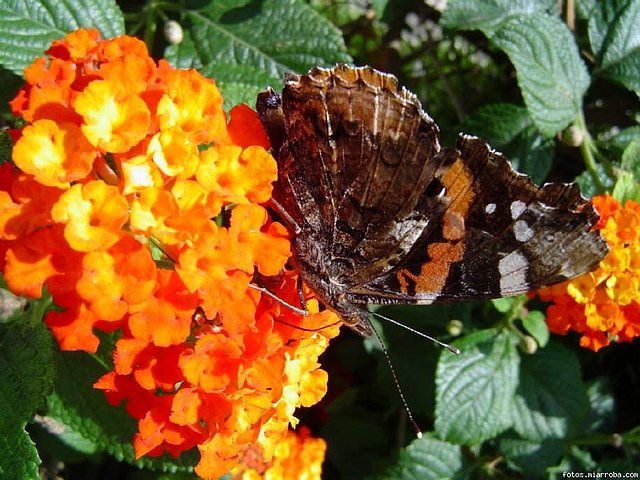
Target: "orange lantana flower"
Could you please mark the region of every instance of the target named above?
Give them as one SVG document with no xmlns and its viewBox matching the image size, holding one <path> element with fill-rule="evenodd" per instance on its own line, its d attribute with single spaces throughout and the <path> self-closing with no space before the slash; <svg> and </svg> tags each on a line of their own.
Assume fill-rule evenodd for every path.
<svg viewBox="0 0 640 480">
<path fill-rule="evenodd" d="M 319 438 L 313 438 L 308 428 L 302 427 L 297 431 L 288 431 L 286 435 L 277 446 L 272 460 L 269 464 L 265 465 L 259 451 L 250 447 L 246 448 L 242 454 L 242 463 L 234 469 L 232 478 L 239 480 L 284 480 L 293 479 L 320 480 L 326 449 L 326 442 Z"/>
<path fill-rule="evenodd" d="M 610 251 L 595 270 L 565 283 L 540 290 L 539 294 L 542 299 L 554 302 L 547 310 L 547 322 L 551 331 L 555 333 L 564 334 L 571 329 L 582 334 L 580 345 L 596 351 L 613 341 L 622 342 L 629 341 L 640 334 L 640 204 L 628 199 L 623 208 L 616 199 L 608 195 L 593 197 L 593 203 L 601 217 L 596 227 L 607 241 Z"/>
<path fill-rule="evenodd" d="M 113 369 L 94 383 L 113 405 L 122 403 L 139 424 L 133 442 L 137 456 L 180 453 L 195 446 L 202 456 L 195 470 L 202 478 L 218 478 L 237 465 L 247 448 L 254 449 L 282 478 L 299 468 L 319 468 L 323 448 L 292 444 L 288 451 L 300 453 L 301 463 L 282 464 L 288 428 L 297 424 L 296 408 L 317 403 L 327 390 L 327 374 L 319 368 L 318 358 L 338 331 L 336 315 L 320 308 L 307 290 L 309 315 L 303 317 L 251 285 L 258 281 L 289 304 L 298 304 L 298 278 L 287 266 L 290 250 L 287 228 L 273 220 L 266 207 L 277 173 L 275 161 L 267 151 L 269 144 L 256 113 L 244 105 L 232 109 L 230 123 L 222 107 L 224 101 L 214 82 L 191 70 L 175 70 L 167 62 L 151 60 L 143 43 L 128 36 L 103 41 L 96 30 L 80 30 L 54 42 L 46 58 L 36 60 L 26 71 L 26 84 L 11 103 L 14 114 L 29 123 L 14 134 L 13 165 L 0 168 L 0 236 L 5 254 L 0 262 L 7 284 L 16 293 L 36 298 L 47 288 L 58 308 L 47 313 L 45 320 L 62 349 L 95 352 L 100 342 L 95 330 L 118 332 Z"/>
</svg>

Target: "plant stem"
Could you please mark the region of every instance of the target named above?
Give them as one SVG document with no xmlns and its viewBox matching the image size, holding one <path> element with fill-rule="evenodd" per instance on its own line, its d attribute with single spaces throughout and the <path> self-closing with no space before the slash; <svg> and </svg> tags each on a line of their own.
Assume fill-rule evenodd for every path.
<svg viewBox="0 0 640 480">
<path fill-rule="evenodd" d="M 589 172 L 596 187 L 599 192 L 604 192 L 606 188 L 601 179 L 598 170 L 598 166 L 593 153 L 595 149 L 592 138 L 587 130 L 583 112 L 580 111 L 573 125 L 578 128 L 583 137 L 583 141 L 580 145 L 580 150 L 588 172 Z"/>
</svg>

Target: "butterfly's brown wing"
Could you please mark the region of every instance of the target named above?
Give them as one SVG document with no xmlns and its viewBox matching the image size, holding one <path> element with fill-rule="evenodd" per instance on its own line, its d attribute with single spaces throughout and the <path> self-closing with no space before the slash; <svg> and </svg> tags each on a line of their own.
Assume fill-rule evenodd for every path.
<svg viewBox="0 0 640 480">
<path fill-rule="evenodd" d="M 477 138 L 461 135 L 456 149 L 446 152 L 448 159 L 435 180 L 442 185 L 448 207 L 436 221 L 438 228 L 425 233 L 397 268 L 365 285 L 353 288 L 348 298 L 357 303 L 384 301 L 418 303 L 446 302 L 469 299 L 495 298 L 523 293 L 572 278 L 593 269 L 607 252 L 606 241 L 592 228 L 599 218 L 591 204 L 584 199 L 575 184 L 551 183 L 538 187 L 525 175 L 515 172 L 501 154 L 491 150 L 486 143 Z"/>
</svg>

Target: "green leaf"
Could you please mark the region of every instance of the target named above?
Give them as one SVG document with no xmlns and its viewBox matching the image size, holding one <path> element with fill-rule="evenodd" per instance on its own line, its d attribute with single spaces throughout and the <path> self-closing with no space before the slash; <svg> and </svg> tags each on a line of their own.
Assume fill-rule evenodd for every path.
<svg viewBox="0 0 640 480">
<path fill-rule="evenodd" d="M 58 369 L 54 393 L 49 398 L 47 416 L 48 421 L 57 421 L 65 426 L 66 437 L 60 440 L 77 442 L 81 447 L 84 439 L 88 440 L 120 460 L 156 468 L 172 468 L 193 466 L 193 456 L 183 455 L 178 459 L 171 459 L 166 457 L 152 458 L 145 457 L 136 463 L 132 443 L 133 436 L 137 429 L 136 421 L 121 407 L 114 407 L 107 403 L 104 393 L 92 387 L 93 383 L 109 370 L 103 361 L 96 355 L 90 356 L 83 352 L 61 352 L 58 357 Z M 71 432 L 79 437 L 71 437 Z"/>
<path fill-rule="evenodd" d="M 348 25 L 365 16 L 368 8 L 376 8 L 371 2 L 327 2 L 324 0 L 310 0 L 310 5 L 330 21 L 338 26 Z M 377 9 L 381 16 L 384 11 L 384 5 L 378 5 Z"/>
<path fill-rule="evenodd" d="M 526 475 L 526 478 L 546 478 L 546 471 L 548 467 L 553 465 L 562 457 L 563 446 L 561 441 L 557 440 L 552 440 L 540 442 L 516 438 L 508 436 L 500 440 L 499 446 L 499 450 L 504 456 L 509 466 L 513 469 Z"/>
<path fill-rule="evenodd" d="M 332 65 L 336 63 L 351 61 L 339 30 L 308 5 L 300 0 L 268 0 L 248 3 L 240 0 L 213 1 L 200 10 L 186 10 L 183 15 L 182 23 L 185 33 L 185 41 L 166 50 L 165 57 L 176 66 L 202 68 L 206 73 L 221 82 L 230 98 L 229 105 L 250 99 L 251 107 L 257 93 L 268 85 L 278 88 L 282 86 L 282 77 L 285 72 L 303 72 L 316 65 Z"/>
<path fill-rule="evenodd" d="M 640 126 L 631 126 L 620 130 L 614 134 L 602 140 L 598 138 L 598 144 L 611 151 L 616 156 L 621 156 L 624 151 L 632 141 L 640 139 Z"/>
<path fill-rule="evenodd" d="M 248 65 L 232 65 L 217 63 L 210 63 L 202 68 L 200 72 L 207 77 L 214 78 L 224 98 L 224 107 L 228 112 L 233 106 L 243 103 L 248 104 L 251 108 L 255 108 L 256 92 L 256 85 L 262 85 L 258 88 L 258 92 L 268 86 L 274 86 L 277 88 L 282 85 L 282 79 L 273 77 L 263 71 Z"/>
<path fill-rule="evenodd" d="M 589 400 L 590 409 L 579 430 L 588 434 L 600 431 L 604 432 L 609 431 L 614 431 L 616 419 L 614 398 L 610 387 L 605 379 L 599 378 L 587 386 L 587 393 Z"/>
<path fill-rule="evenodd" d="M 439 23 L 446 28 L 469 29 L 481 29 L 488 37 L 511 18 L 530 14 L 552 12 L 556 7 L 556 0 L 449 0 Z"/>
<path fill-rule="evenodd" d="M 130 443 L 136 430 L 135 421 L 121 408 L 115 408 L 107 403 L 103 392 L 93 389 L 92 384 L 107 372 L 107 368 L 94 358 L 83 352 L 61 352 L 58 356 L 58 369 L 54 395 L 50 395 L 47 414 L 48 418 L 61 423 L 68 429 L 101 446 L 108 446 L 108 450 L 119 459 L 133 460 L 133 452 Z"/>
<path fill-rule="evenodd" d="M 42 322 L 32 325 L 28 322 L 32 308 L 23 313 L 22 317 L 2 330 L 0 340 L 0 477 L 4 479 L 37 479 L 40 460 L 33 443 L 24 429 L 25 425 L 44 404 L 53 384 L 53 343 L 49 332 Z"/>
<path fill-rule="evenodd" d="M 509 311 L 512 307 L 515 301 L 515 297 L 505 297 L 503 298 L 492 299 L 491 302 L 494 307 L 497 311 L 501 313 L 505 313 Z"/>
<path fill-rule="evenodd" d="M 555 139 L 542 136 L 535 126 L 532 125 L 524 130 L 507 145 L 504 147 L 503 152 L 510 161 L 514 169 L 531 177 L 534 182 L 541 184 L 546 178 L 552 166 L 555 155 Z"/>
<path fill-rule="evenodd" d="M 588 19 L 588 29 L 591 46 L 596 56 L 596 62 L 597 68 L 594 73 L 616 82 L 640 95 L 640 32 L 638 28 L 640 21 L 640 0 L 590 0 L 581 7 L 583 16 Z"/>
<path fill-rule="evenodd" d="M 519 385 L 515 395 L 515 405 L 513 421 L 514 428 L 523 438 L 537 441 L 553 438 L 563 438 L 571 434 L 586 415 L 588 408 L 588 399 L 585 386 L 581 379 L 580 366 L 574 353 L 552 341 L 547 347 L 538 350 L 535 355 L 523 356 L 521 365 Z"/>
<path fill-rule="evenodd" d="M 2 426 L 0 437 L 0 477 L 4 480 L 40 480 L 38 468 L 41 462 L 34 444 L 22 426 L 16 424 L 9 427 Z"/>
<path fill-rule="evenodd" d="M 614 459 L 608 458 L 598 462 L 597 470 L 602 476 L 609 475 L 613 472 L 621 476 L 617 478 L 637 478 L 638 472 L 638 465 L 634 458 Z M 632 474 L 627 476 L 626 474 Z"/>
<path fill-rule="evenodd" d="M 104 38 L 111 38 L 124 33 L 124 23 L 121 11 L 114 0 L 102 0 L 97 2 L 93 0 L 37 0 L 33 1 L 13 0 L 4 0 L 0 6 L 0 64 L 9 70 L 19 75 L 37 57 L 42 56 L 44 51 L 50 46 L 52 40 L 62 38 L 66 33 L 82 27 L 98 29 Z"/>
<path fill-rule="evenodd" d="M 64 424 L 46 415 L 37 415 L 34 419 L 33 423 L 29 426 L 29 432 L 33 441 L 38 445 L 39 451 L 46 452 L 49 458 L 53 457 L 61 461 L 72 461 L 76 462 L 84 460 L 90 455 L 98 454 L 102 453 L 96 444 L 72 429 L 67 428 Z"/>
<path fill-rule="evenodd" d="M 535 182 L 540 183 L 545 179 L 551 167 L 555 151 L 554 139 L 542 137 L 536 128 L 528 111 L 525 107 L 512 104 L 496 103 L 482 107 L 467 117 L 460 126 L 459 130 L 466 133 L 476 135 L 488 142 L 491 146 L 500 150 L 509 160 L 515 169 L 532 177 Z"/>
<path fill-rule="evenodd" d="M 616 183 L 613 189 L 612 195 L 622 203 L 628 199 L 636 201 L 640 201 L 640 139 L 633 139 L 626 147 L 622 155 L 620 170 Z"/>
<path fill-rule="evenodd" d="M 492 38 L 493 43 L 507 54 L 515 67 L 519 84 L 527 107 L 535 124 L 542 133 L 548 136 L 553 136 L 572 122 L 581 110 L 583 95 L 591 82 L 585 66 L 579 55 L 576 43 L 569 29 L 558 18 L 540 14 L 511 19 L 500 28 Z"/>
<path fill-rule="evenodd" d="M 396 463 L 381 474 L 374 476 L 375 480 L 414 480 L 461 479 L 469 476 L 464 472 L 466 462 L 460 446 L 425 436 L 423 438 L 414 440 L 410 445 L 400 451 Z"/>
<path fill-rule="evenodd" d="M 527 316 L 522 321 L 524 329 L 535 339 L 539 346 L 544 347 L 547 345 L 550 336 L 548 327 L 545 320 L 545 316 L 543 312 L 535 310 L 529 312 Z"/>
<path fill-rule="evenodd" d="M 491 438 L 511 426 L 513 396 L 517 387 L 519 358 L 511 337 L 508 333 L 494 330 L 483 330 L 469 335 L 453 344 L 463 352 L 458 356 L 445 352 L 441 355 L 436 372 L 436 394 L 435 427 L 441 438 L 457 444 L 470 444 L 479 443 Z"/>
<path fill-rule="evenodd" d="M 561 462 L 558 466 L 558 470 L 563 471 L 573 471 L 578 470 L 582 471 L 589 470 L 595 470 L 598 466 L 598 462 L 595 461 L 589 450 L 579 447 L 575 445 L 571 445 L 565 452 L 565 454 Z M 559 478 L 566 478 L 566 475 L 556 477 Z"/>
<path fill-rule="evenodd" d="M 439 347 L 412 332 L 394 325 L 382 321 L 374 326 L 382 336 L 393 363 L 400 385 L 414 415 L 432 417 L 434 406 L 434 382 L 437 359 L 440 352 Z M 439 305 L 428 308 L 428 314 L 423 307 L 408 306 L 385 307 L 379 312 L 407 326 L 429 334 L 443 341 L 448 341 L 444 327 L 449 319 L 456 316 L 451 305 Z M 373 394 L 384 396 L 386 402 L 397 410 L 402 409 L 401 401 L 392 377 L 392 373 L 376 338 L 370 337 L 365 340 L 365 348 L 374 353 L 378 363 Z"/>
<path fill-rule="evenodd" d="M 25 321 L 18 321 L 9 325 L 1 338 L 0 349 L 0 431 L 18 426 L 23 426 L 45 402 L 45 397 L 52 389 L 54 372 L 53 363 L 53 345 L 50 333 L 41 322 L 32 326 L 27 325 Z M 25 317 L 30 313 L 25 313 Z"/>
<path fill-rule="evenodd" d="M 577 16 L 587 21 L 589 41 L 593 52 L 596 54 L 601 50 L 606 37 L 609 24 L 615 18 L 616 14 L 618 0 L 580 0 L 576 2 L 576 8 Z"/>
<path fill-rule="evenodd" d="M 505 103 L 498 103 L 485 105 L 470 115 L 466 117 L 460 127 L 460 131 L 481 137 L 491 145 L 495 147 L 501 147 L 507 144 L 528 127 L 532 125 L 532 120 L 526 108 L 518 105 Z"/>
<path fill-rule="evenodd" d="M 579 186 L 583 196 L 589 198 L 601 193 L 595 184 L 592 176 L 589 171 L 586 170 L 576 177 L 574 180 Z M 601 164 L 596 164 L 596 168 L 597 174 L 605 189 L 609 190 L 613 188 L 615 181 L 608 173 L 604 166 Z"/>
<path fill-rule="evenodd" d="M 625 201 L 629 199 L 636 201 L 640 201 L 640 185 L 632 173 L 624 171 L 620 171 L 611 195 L 624 204 Z"/>
<path fill-rule="evenodd" d="M 638 138 L 629 143 L 625 149 L 622 156 L 621 163 L 621 169 L 625 170 L 633 174 L 636 179 L 640 181 L 640 138 Z"/>
</svg>

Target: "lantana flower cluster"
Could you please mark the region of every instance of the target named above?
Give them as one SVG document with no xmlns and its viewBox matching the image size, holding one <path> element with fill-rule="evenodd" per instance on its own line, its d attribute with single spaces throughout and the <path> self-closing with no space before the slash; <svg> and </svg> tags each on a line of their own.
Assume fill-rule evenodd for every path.
<svg viewBox="0 0 640 480">
<path fill-rule="evenodd" d="M 10 104 L 15 115 L 23 118 L 26 126 L 14 132 L 13 164 L 0 166 L 0 266 L 12 292 L 36 299 L 47 289 L 59 309 L 47 313 L 45 321 L 63 350 L 96 351 L 100 340 L 94 331 L 121 332 L 113 354 L 114 368 L 95 383 L 113 404 L 125 403 L 126 409 L 139 423 L 134 445 L 137 456 L 175 454 L 197 446 L 202 456 L 195 472 L 206 478 L 218 478 L 235 466 L 245 446 L 255 445 L 268 462 L 291 425 L 296 426 L 295 408 L 313 405 L 325 394 L 327 376 L 316 361 L 339 327 L 323 328 L 338 320 L 329 310 L 320 313 L 317 301 L 310 299 L 306 318 L 250 286 L 256 282 L 289 303 L 299 305 L 296 275 L 286 267 L 291 250 L 285 226 L 272 220 L 264 205 L 269 201 L 277 170 L 257 115 L 245 105 L 232 108 L 228 121 L 216 83 L 191 70 L 176 70 L 164 61 L 154 62 L 141 41 L 127 36 L 102 41 L 96 30 L 79 30 L 52 44 L 47 58 L 38 58 L 25 72 L 26 84 Z"/>
<path fill-rule="evenodd" d="M 595 270 L 572 280 L 540 291 L 539 295 L 543 300 L 554 302 L 547 309 L 547 321 L 550 331 L 560 334 L 565 334 L 570 330 L 581 333 L 580 345 L 596 351 L 612 342 L 627 342 L 640 335 L 640 204 L 628 199 L 623 207 L 615 198 L 608 195 L 595 196 L 592 200 L 601 217 L 596 227 L 607 241 L 610 251 Z"/>
<path fill-rule="evenodd" d="M 265 464 L 258 451 L 253 447 L 248 447 L 241 456 L 241 462 L 232 472 L 232 480 L 241 480 L 280 479 L 321 480 L 322 466 L 326 450 L 326 443 L 323 439 L 312 437 L 308 428 L 302 427 L 295 432 L 289 431 L 285 438 L 277 446 L 271 462 Z"/>
</svg>

